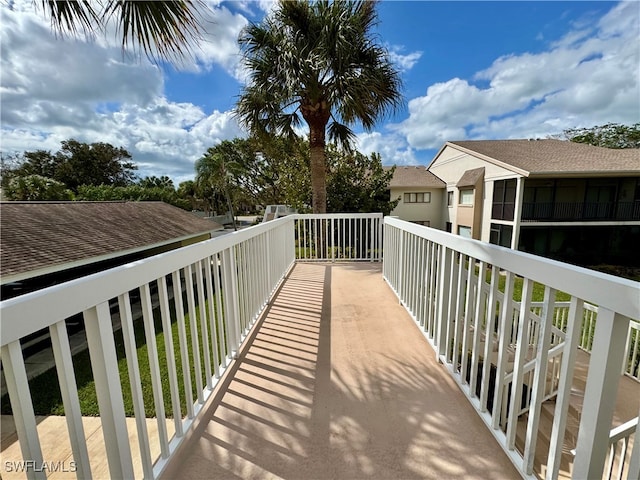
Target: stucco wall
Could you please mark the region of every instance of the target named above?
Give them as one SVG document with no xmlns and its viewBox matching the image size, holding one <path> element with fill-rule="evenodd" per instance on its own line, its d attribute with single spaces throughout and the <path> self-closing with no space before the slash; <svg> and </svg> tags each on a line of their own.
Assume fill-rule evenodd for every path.
<svg viewBox="0 0 640 480">
<path fill-rule="evenodd" d="M 403 220 L 415 222 L 420 222 L 429 221 L 431 227 L 444 229 L 443 212 L 443 201 L 444 189 L 437 188 L 415 187 L 409 188 L 392 188 L 390 192 L 390 198 L 393 200 L 400 197 L 400 201 L 396 207 L 390 214 L 396 216 Z M 421 193 L 428 192 L 432 195 L 429 203 L 404 203 L 404 193 Z"/>
<path fill-rule="evenodd" d="M 454 191 L 454 199 L 452 208 L 447 205 L 445 192 L 442 209 L 443 227 L 447 221 L 452 223 L 452 232 L 457 233 L 459 225 L 471 226 L 473 238 L 489 242 L 491 218 L 491 211 L 493 196 L 493 181 L 519 177 L 519 174 L 500 166 L 447 146 L 429 168 L 430 171 L 446 182 L 448 191 Z M 459 205 L 459 191 L 456 186 L 465 171 L 485 167 L 484 184 L 480 184 L 480 188 L 476 188 L 473 207 Z"/>
<path fill-rule="evenodd" d="M 512 171 L 468 154 L 459 151 L 447 146 L 443 151 L 435 162 L 430 165 L 429 170 L 447 183 L 447 186 L 455 185 L 465 171 L 481 167 L 485 167 L 485 181 L 490 180 L 509 178 L 513 178 L 516 174 Z"/>
</svg>

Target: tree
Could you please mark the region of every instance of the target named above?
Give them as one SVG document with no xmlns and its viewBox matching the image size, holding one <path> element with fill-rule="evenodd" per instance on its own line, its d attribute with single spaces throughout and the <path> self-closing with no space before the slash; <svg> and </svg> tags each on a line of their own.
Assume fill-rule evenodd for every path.
<svg viewBox="0 0 640 480">
<path fill-rule="evenodd" d="M 13 177 L 9 182 L 6 191 L 6 195 L 9 200 L 20 201 L 64 201 L 73 200 L 74 196 L 72 191 L 66 188 L 65 184 L 56 180 L 39 175 L 35 174 L 31 175 Z"/>
<path fill-rule="evenodd" d="M 164 175 L 160 177 L 154 176 L 147 176 L 139 181 L 137 184 L 144 188 L 164 188 L 172 190 L 176 190 L 174 186 L 173 181 L 170 177 Z"/>
<path fill-rule="evenodd" d="M 22 163 L 23 161 L 23 155 L 15 153 L 9 154 L 5 154 L 0 151 L 0 184 L 4 190 L 7 188 L 10 181 L 16 176 L 16 172 Z"/>
<path fill-rule="evenodd" d="M 46 15 L 50 17 L 53 30 L 61 34 L 77 34 L 80 29 L 86 34 L 93 35 L 97 32 L 106 32 L 109 23 L 115 19 L 118 34 L 121 34 L 121 42 L 123 51 L 129 45 L 141 48 L 148 58 L 153 59 L 177 60 L 183 57 L 193 45 L 199 42 L 203 29 L 201 22 L 201 10 L 206 5 L 200 0 L 191 1 L 183 0 L 155 1 L 108 0 L 98 2 L 69 0 L 41 0 Z"/>
<path fill-rule="evenodd" d="M 55 178 L 56 170 L 58 163 L 55 157 L 51 153 L 50 151 L 41 150 L 37 150 L 32 152 L 24 152 L 20 165 L 17 171 L 21 175 L 38 175 L 50 178 Z"/>
<path fill-rule="evenodd" d="M 191 180 L 187 180 L 179 184 L 176 194 L 180 200 L 188 202 L 190 210 L 204 210 L 206 209 L 203 204 L 205 203 L 202 199 L 203 196 L 195 181 Z"/>
<path fill-rule="evenodd" d="M 191 210 L 191 203 L 186 199 L 180 198 L 175 190 L 161 187 L 145 187 L 138 185 L 117 186 L 111 185 L 83 185 L 78 188 L 76 200 L 91 201 L 161 201 L 178 207 L 187 210 Z"/>
<path fill-rule="evenodd" d="M 291 205 L 298 204 L 297 200 L 303 195 L 298 192 L 300 188 L 305 187 L 309 190 L 309 183 L 295 173 L 301 170 L 308 176 L 308 142 L 297 138 L 288 139 L 282 137 L 262 138 L 236 138 L 230 141 L 223 142 L 210 150 L 224 155 L 226 161 L 231 163 L 228 180 L 233 192 L 234 200 L 244 201 L 248 207 L 262 206 L 285 203 Z M 310 199 L 304 203 L 310 204 Z"/>
<path fill-rule="evenodd" d="M 275 204 L 286 204 L 296 209 L 301 213 L 308 212 L 312 203 L 310 173 L 309 142 L 298 137 L 267 137 L 259 139 L 259 147 L 262 154 L 262 163 L 271 173 L 264 189 L 265 194 L 260 203 L 264 205 Z"/>
<path fill-rule="evenodd" d="M 261 24 L 250 24 L 241 34 L 239 40 L 244 52 L 244 62 L 249 71 L 249 80 L 238 101 L 237 114 L 241 124 L 257 136 L 270 135 L 294 136 L 303 119 L 309 128 L 310 166 L 313 210 L 317 213 L 326 213 L 326 137 L 348 149 L 355 135 L 349 126 L 359 123 L 367 130 L 371 130 L 378 118 L 393 110 L 402 103 L 399 75 L 390 60 L 387 50 L 376 43 L 371 31 L 377 21 L 376 2 L 363 0 L 353 1 L 342 0 L 309 2 L 304 0 L 280 0 L 275 9 Z"/>
<path fill-rule="evenodd" d="M 383 168 L 380 154 L 374 153 L 368 157 L 359 152 L 345 154 L 334 148 L 330 148 L 328 152 L 330 169 L 328 180 L 328 212 L 346 212 L 360 213 L 381 212 L 386 216 L 397 206 L 398 200 L 390 201 L 389 184 L 393 176 L 395 167 L 386 171 Z"/>
<path fill-rule="evenodd" d="M 636 149 L 640 148 L 640 123 L 629 126 L 613 123 L 609 123 L 601 126 L 596 126 L 589 128 L 581 128 L 567 129 L 563 131 L 563 136 L 573 142 L 615 149 L 627 149 L 631 148 Z"/>
<path fill-rule="evenodd" d="M 125 186 L 131 184 L 135 178 L 134 170 L 138 169 L 136 165 L 128 161 L 131 157 L 130 153 L 122 147 L 115 147 L 107 143 L 97 143 L 87 144 L 72 139 L 62 142 L 62 149 L 54 155 L 56 164 L 54 178 L 64 183 L 75 192 L 80 185 L 104 185 Z"/>
<path fill-rule="evenodd" d="M 53 179 L 66 185 L 66 187 L 77 193 L 79 185 L 115 185 L 124 186 L 132 183 L 135 178 L 136 165 L 128 161 L 132 156 L 122 147 L 117 148 L 107 143 L 99 143 L 87 144 L 71 139 L 61 142 L 61 149 L 54 154 L 48 151 L 40 150 L 24 153 L 17 167 L 12 169 L 11 176 L 16 177 L 35 175 Z"/>
<path fill-rule="evenodd" d="M 53 154 L 49 151 L 40 150 L 24 153 L 19 161 L 7 173 L 10 178 L 34 175 L 53 179 L 64 184 L 75 193 L 80 185 L 108 185 L 125 186 L 131 184 L 135 178 L 134 172 L 138 167 L 128 160 L 132 158 L 129 152 L 122 147 L 115 147 L 107 143 L 97 143 L 87 144 L 72 139 L 61 142 L 61 150 Z"/>
<path fill-rule="evenodd" d="M 232 219 L 234 230 L 237 230 L 233 205 L 232 192 L 234 173 L 237 173 L 240 167 L 235 156 L 236 152 L 232 141 L 225 140 L 214 147 L 209 148 L 202 158 L 197 160 L 195 165 L 196 171 L 196 183 L 203 189 L 209 188 L 212 194 L 224 195 L 227 201 L 227 205 Z"/>
</svg>

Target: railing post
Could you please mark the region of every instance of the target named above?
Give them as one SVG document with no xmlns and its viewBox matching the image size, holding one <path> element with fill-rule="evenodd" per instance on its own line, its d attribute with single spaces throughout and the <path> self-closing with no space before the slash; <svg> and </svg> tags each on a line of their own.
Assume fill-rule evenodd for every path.
<svg viewBox="0 0 640 480">
<path fill-rule="evenodd" d="M 529 340 L 530 308 L 533 285 L 533 281 L 526 278 L 523 281 L 522 295 L 518 319 L 516 349 L 514 360 L 514 364 L 512 382 L 512 386 L 510 396 L 510 407 L 506 434 L 507 448 L 510 450 L 515 450 L 515 446 L 518 420 L 521 412 L 521 408 L 523 385 L 524 366 L 529 346 Z"/>
<path fill-rule="evenodd" d="M 448 248 L 441 246 L 440 255 L 438 262 L 438 295 L 436 331 L 433 336 L 439 356 L 446 354 L 447 342 L 446 343 L 447 323 L 449 320 L 447 314 L 449 310 L 449 298 L 451 283 L 451 265 L 452 251 Z"/>
<path fill-rule="evenodd" d="M 91 471 L 79 400 L 70 347 L 66 326 L 66 322 L 63 320 L 49 327 L 56 369 L 58 375 L 65 412 L 65 416 L 68 428 L 73 455 L 76 465 L 77 478 L 91 479 Z"/>
<path fill-rule="evenodd" d="M 375 225 L 376 219 L 377 218 L 373 217 L 369 219 L 370 225 L 370 239 L 369 246 L 370 244 L 369 254 L 369 258 L 370 262 L 373 262 L 376 248 L 375 233 Z"/>
<path fill-rule="evenodd" d="M 163 393 L 159 362 L 159 357 L 156 340 L 156 332 L 154 326 L 153 308 L 149 284 L 140 285 L 140 298 L 143 316 L 143 320 L 147 350 L 147 356 L 149 364 L 158 432 L 161 453 L 161 457 L 165 459 L 169 457 L 169 449 L 165 410 L 164 408 Z"/>
<path fill-rule="evenodd" d="M 625 348 L 624 344 L 628 326 L 628 319 L 608 309 L 600 308 L 598 313 L 585 392 L 574 465 L 573 478 L 579 479 L 586 478 L 601 478 L 609 446 L 609 437 L 620 377 L 619 370 Z"/>
<path fill-rule="evenodd" d="M 238 325 L 239 321 L 238 294 L 238 286 L 236 260 L 234 247 L 230 247 L 223 252 L 224 286 L 225 297 L 224 306 L 226 311 L 225 320 L 227 324 L 229 344 L 228 347 L 230 355 L 233 359 L 237 359 L 239 347 L 241 340 L 241 333 Z"/>
<path fill-rule="evenodd" d="M 331 261 L 334 262 L 336 261 L 334 249 L 335 245 L 333 243 L 333 238 L 335 231 L 335 227 L 333 223 L 334 218 L 330 218 L 329 220 L 330 224 L 327 224 L 327 229 L 328 227 L 331 237 L 331 246 L 328 248 L 331 248 Z"/>
<path fill-rule="evenodd" d="M 141 385 L 141 381 L 133 322 L 129 293 L 127 292 L 118 297 L 119 309 L 130 384 L 132 395 L 132 400 L 136 422 L 141 459 L 144 478 L 153 478 L 153 463 L 150 451 L 149 440 L 144 403 Z M 79 475 L 78 478 L 85 478 Z"/>
<path fill-rule="evenodd" d="M 535 451 L 538 438 L 538 434 L 541 410 L 545 391 L 545 384 L 547 379 L 548 357 L 550 347 L 553 322 L 554 310 L 556 291 L 548 286 L 545 287 L 544 300 L 540 317 L 540 325 L 536 356 L 537 360 L 535 367 L 531 401 L 528 417 L 528 421 L 524 454 L 524 468 L 526 473 L 530 475 L 533 473 Z"/>
<path fill-rule="evenodd" d="M 628 479 L 631 480 L 640 480 L 640 423 L 636 428 L 635 434 L 633 437 L 633 449 L 631 455 L 629 464 Z M 638 415 L 640 418 L 640 409 Z"/>
<path fill-rule="evenodd" d="M 398 271 L 397 278 L 397 283 L 396 287 L 398 296 L 401 304 L 402 302 L 403 287 L 404 255 L 405 257 L 404 246 L 405 240 L 404 238 L 406 234 L 404 230 L 400 230 L 398 238 L 398 262 L 397 267 Z"/>
<path fill-rule="evenodd" d="M 2 359 L 6 382 L 23 459 L 33 461 L 37 468 L 28 468 L 26 472 L 28 479 L 46 479 L 46 472 L 41 467 L 43 463 L 43 458 L 37 430 L 36 422 L 25 367 L 21 346 L 19 340 L 2 347 Z"/>
<path fill-rule="evenodd" d="M 85 328 L 100 414 L 101 421 L 110 474 L 111 478 L 134 478 L 131 451 L 128 435 L 114 339 L 111 319 L 108 302 L 103 302 L 96 306 L 84 311 Z"/>
<path fill-rule="evenodd" d="M 570 303 L 565 336 L 565 345 L 562 356 L 556 401 L 549 450 L 546 480 L 557 479 L 562 459 L 562 451 L 567 419 L 575 362 L 577 356 L 584 316 L 584 302 L 572 296 Z"/>
<path fill-rule="evenodd" d="M 385 237 L 384 232 L 384 218 L 381 213 L 377 221 L 378 229 L 377 227 L 378 232 L 377 251 L 378 253 L 376 257 L 376 261 L 382 261 L 384 249 L 384 241 Z"/>
</svg>

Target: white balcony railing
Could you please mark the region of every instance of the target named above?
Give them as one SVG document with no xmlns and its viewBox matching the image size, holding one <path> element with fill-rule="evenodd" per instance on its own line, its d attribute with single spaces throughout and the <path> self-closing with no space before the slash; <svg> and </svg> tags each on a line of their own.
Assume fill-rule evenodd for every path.
<svg viewBox="0 0 640 480">
<path fill-rule="evenodd" d="M 382 261 L 382 230 L 383 218 L 381 213 L 365 214 L 354 213 L 350 214 L 297 215 L 295 230 L 296 244 L 296 256 L 299 261 Z"/>
<path fill-rule="evenodd" d="M 387 216 L 385 220 L 384 276 L 489 428 L 525 478 L 533 478 L 542 404 L 551 395 L 555 396 L 555 408 L 546 464 L 546 479 L 556 479 L 559 472 L 577 350 L 588 341 L 591 354 L 573 467 L 573 478 L 602 478 L 610 445 L 611 427 L 623 359 L 636 358 L 637 345 L 633 342 L 630 355 L 628 338 L 640 316 L 640 289 L 638 283 L 419 226 Z M 638 477 L 640 450 L 637 443 L 628 465 L 630 478 Z M 538 307 L 531 302 L 534 288 L 544 288 L 544 300 Z M 556 303 L 556 292 L 562 292 L 570 297 L 568 310 Z M 518 451 L 516 437 L 523 427 L 523 447 Z M 636 427 L 624 429 L 625 438 L 633 437 Z M 597 321 L 592 307 L 585 307 L 586 301 L 597 307 Z"/>
<path fill-rule="evenodd" d="M 27 478 L 47 478 L 32 400 L 43 392 L 30 392 L 20 340 L 43 329 L 49 329 L 77 478 L 91 478 L 91 463 L 87 449 L 74 370 L 65 320 L 80 313 L 83 317 L 105 444 L 110 478 L 134 478 L 134 474 L 114 339 L 113 319 L 118 317 L 122 331 L 144 478 L 158 478 L 189 431 L 196 425 L 199 413 L 248 332 L 295 260 L 293 229 L 293 217 L 281 219 L 8 300 L 1 303 L 2 364 L 23 458 L 28 461 Z M 151 377 L 154 411 L 145 411 L 132 316 L 132 308 L 141 309 Z M 161 457 L 155 461 L 151 457 L 146 416 L 157 418 Z M 165 412 L 166 383 L 161 380 L 161 364 L 166 364 L 171 413 Z M 160 354 L 155 340 L 159 323 L 164 336 L 164 355 Z M 175 435 L 170 439 L 167 431 L 167 417 L 174 419 Z M 174 348 L 172 321 L 177 322 L 178 349 Z M 153 304 L 159 304 L 159 311 L 154 311 Z M 189 325 L 185 321 L 185 302 Z M 187 411 L 183 416 L 181 403 Z"/>
<path fill-rule="evenodd" d="M 121 325 L 124 347 L 138 441 L 135 456 L 141 459 L 144 478 L 158 478 L 198 422 L 203 407 L 242 342 L 295 261 L 378 261 L 382 259 L 383 220 L 381 214 L 292 215 L 221 237 L 1 302 L 1 359 L 23 457 L 37 466 L 44 462 L 32 400 L 42 393 L 30 390 L 20 340 L 46 328 L 50 334 L 72 450 L 78 478 L 90 478 L 91 471 L 65 319 L 83 315 L 111 478 L 133 478 L 133 465 L 114 338 L 114 325 Z M 638 320 L 640 293 L 636 283 L 455 236 L 387 217 L 384 222 L 384 276 L 523 476 L 531 476 L 541 402 L 555 396 L 556 404 L 548 461 L 548 478 L 555 478 L 559 469 L 575 353 L 583 340 L 589 302 L 598 308 L 588 327 L 592 360 L 588 378 L 574 470 L 574 478 L 600 478 L 611 444 L 630 446 L 638 424 L 611 432 L 612 407 L 624 357 L 635 363 L 638 355 L 638 330 L 629 330 L 631 319 Z M 137 347 L 145 342 L 152 384 L 150 395 L 141 388 Z M 147 418 L 156 418 L 161 457 L 151 458 Z M 517 422 L 527 418 L 524 453 L 515 450 Z M 534 281 L 545 286 L 544 302 L 537 304 L 531 300 Z M 141 311 L 144 339 L 134 336 L 134 312 Z M 567 306 L 555 301 L 556 290 L 571 295 Z M 515 276 L 522 277 L 522 296 L 514 300 Z M 43 469 L 33 468 L 27 472 L 29 478 L 45 478 Z M 145 396 L 152 395 L 152 411 L 145 411 Z M 174 423 L 175 435 L 167 434 L 167 421 Z M 163 332 L 164 349 L 155 342 Z M 640 457 L 640 448 L 633 448 L 633 459 Z"/>
</svg>

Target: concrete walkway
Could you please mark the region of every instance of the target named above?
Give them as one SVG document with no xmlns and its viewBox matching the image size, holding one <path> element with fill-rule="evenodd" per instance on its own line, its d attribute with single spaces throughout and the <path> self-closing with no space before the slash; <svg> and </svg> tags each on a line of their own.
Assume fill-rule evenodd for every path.
<svg viewBox="0 0 640 480">
<path fill-rule="evenodd" d="M 297 264 L 261 323 L 248 340 L 240 355 L 221 382 L 205 417 L 164 478 L 251 479 L 490 479 L 518 479 L 519 475 L 456 385 L 443 368 L 413 322 L 382 279 L 379 264 Z"/>
</svg>

